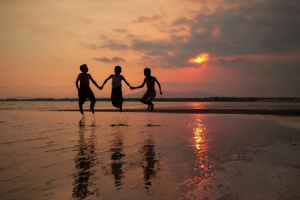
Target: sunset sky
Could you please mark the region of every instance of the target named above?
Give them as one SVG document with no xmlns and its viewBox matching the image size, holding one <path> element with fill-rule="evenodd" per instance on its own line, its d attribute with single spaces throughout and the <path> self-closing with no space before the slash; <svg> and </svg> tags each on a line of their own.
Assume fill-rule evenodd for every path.
<svg viewBox="0 0 300 200">
<path fill-rule="evenodd" d="M 86 63 L 93 78 L 100 85 L 112 73 L 116 65 L 122 66 L 122 74 L 132 86 L 139 86 L 144 80 L 143 70 L 146 66 L 152 69 L 152 74 L 160 81 L 163 91 L 189 91 L 198 90 L 218 96 L 251 96 L 268 97 L 291 96 L 300 97 L 300 1 L 266 0 L 150 0 L 41 0 L 0 0 L 0 59 L 1 63 L 0 98 L 7 98 L 19 96 L 28 97 L 49 97 L 54 98 L 77 97 L 75 81 L 80 72 L 79 65 Z M 91 87 L 96 97 L 110 97 L 111 84 L 107 83 L 102 92 L 92 85 Z M 135 93 L 142 90 L 131 90 L 123 83 L 123 94 Z M 198 58 L 199 54 L 205 57 Z"/>
</svg>

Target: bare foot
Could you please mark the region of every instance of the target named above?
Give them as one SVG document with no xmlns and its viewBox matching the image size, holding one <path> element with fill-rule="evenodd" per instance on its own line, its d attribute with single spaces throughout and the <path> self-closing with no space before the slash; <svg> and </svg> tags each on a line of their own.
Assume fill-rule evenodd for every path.
<svg viewBox="0 0 300 200">
<path fill-rule="evenodd" d="M 86 116 L 82 115 L 82 119 L 79 121 L 79 125 L 82 126 L 86 125 L 85 124 L 85 117 Z"/>
<path fill-rule="evenodd" d="M 94 112 L 92 115 L 92 126 L 94 126 L 96 121 L 95 118 Z"/>
<path fill-rule="evenodd" d="M 121 108 L 120 106 L 119 111 L 122 112 L 122 107 Z"/>
<path fill-rule="evenodd" d="M 151 105 L 148 105 L 147 111 L 150 110 Z"/>
</svg>

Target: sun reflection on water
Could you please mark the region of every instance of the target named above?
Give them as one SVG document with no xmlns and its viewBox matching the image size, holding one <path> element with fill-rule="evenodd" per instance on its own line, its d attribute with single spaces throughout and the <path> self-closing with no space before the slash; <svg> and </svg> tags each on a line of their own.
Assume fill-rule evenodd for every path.
<svg viewBox="0 0 300 200">
<path fill-rule="evenodd" d="M 190 175 L 191 177 L 178 185 L 183 185 L 192 190 L 188 190 L 181 198 L 183 200 L 191 200 L 210 199 L 206 196 L 208 189 L 212 189 L 209 183 L 213 178 L 214 175 L 221 163 L 216 160 L 214 149 L 210 144 L 211 140 L 209 136 L 209 130 L 206 128 L 204 115 L 195 115 L 195 121 L 189 124 L 189 128 L 192 132 L 190 139 L 190 147 L 194 153 L 194 159 L 193 159 L 190 167 L 193 169 Z"/>
<path fill-rule="evenodd" d="M 207 131 L 203 124 L 201 120 L 201 115 L 198 115 L 196 120 L 193 124 L 193 134 L 194 136 L 192 140 L 192 145 L 190 145 L 194 148 L 193 150 L 195 153 L 196 158 L 194 161 L 194 170 L 196 173 L 198 178 L 202 179 L 206 179 L 210 177 L 211 177 L 211 167 L 212 167 L 207 155 L 207 144 L 206 137 Z"/>
<path fill-rule="evenodd" d="M 199 127 L 194 128 L 194 129 L 193 131 L 195 136 L 194 137 L 195 141 L 195 145 L 193 145 L 197 148 L 196 149 L 200 150 L 201 145 L 203 142 L 202 135 L 201 135 L 203 131 L 202 125 L 200 124 L 199 123 Z"/>
<path fill-rule="evenodd" d="M 190 103 L 190 107 L 192 107 L 194 109 L 204 109 L 205 107 L 205 105 L 209 104 L 206 102 L 190 102 L 189 105 Z"/>
<path fill-rule="evenodd" d="M 193 137 L 191 146 L 195 148 L 193 149 L 196 157 L 194 165 L 194 170 L 199 173 L 200 173 L 201 177 L 205 178 L 207 176 L 204 176 L 203 172 L 204 170 L 209 168 L 208 163 L 209 165 L 207 154 L 207 143 L 205 140 L 205 134 L 207 134 L 207 133 L 206 129 L 202 123 L 200 118 L 198 117 L 194 123 L 193 124 L 193 131 L 194 137 Z"/>
</svg>

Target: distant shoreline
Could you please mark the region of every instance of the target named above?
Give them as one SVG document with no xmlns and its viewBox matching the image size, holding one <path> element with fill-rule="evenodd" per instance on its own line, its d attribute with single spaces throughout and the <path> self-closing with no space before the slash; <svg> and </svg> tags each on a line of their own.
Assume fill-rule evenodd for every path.
<svg viewBox="0 0 300 200">
<path fill-rule="evenodd" d="M 300 102 L 300 98 L 290 97 L 208 97 L 206 98 L 156 98 L 155 101 L 158 102 Z M 43 98 L 25 99 L 21 99 L 7 98 L 5 99 L 0 99 L 0 101 L 78 101 L 78 98 L 57 98 L 59 99 L 53 98 Z M 135 102 L 140 101 L 140 98 L 124 98 L 124 101 Z M 98 98 L 95 100 L 100 101 L 110 101 L 110 98 Z"/>
</svg>

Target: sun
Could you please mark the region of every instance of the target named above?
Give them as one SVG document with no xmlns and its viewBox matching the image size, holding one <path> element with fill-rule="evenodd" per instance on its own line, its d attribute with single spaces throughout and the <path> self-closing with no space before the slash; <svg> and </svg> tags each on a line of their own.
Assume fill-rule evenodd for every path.
<svg viewBox="0 0 300 200">
<path fill-rule="evenodd" d="M 207 53 L 203 53 L 201 54 L 200 54 L 196 57 L 198 58 L 193 58 L 189 60 L 189 62 L 196 63 L 202 63 L 208 60 L 209 58 L 209 54 Z"/>
</svg>

